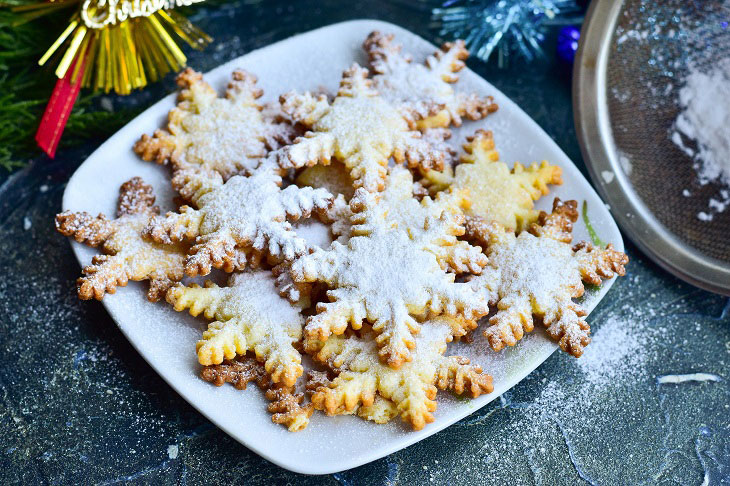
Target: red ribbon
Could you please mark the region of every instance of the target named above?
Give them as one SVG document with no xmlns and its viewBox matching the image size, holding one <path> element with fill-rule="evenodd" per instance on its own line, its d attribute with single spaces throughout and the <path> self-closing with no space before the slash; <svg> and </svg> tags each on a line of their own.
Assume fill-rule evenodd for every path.
<svg viewBox="0 0 730 486">
<path fill-rule="evenodd" d="M 72 82 L 74 67 L 78 60 L 78 56 L 69 67 L 64 78 L 58 80 L 55 86 L 38 128 L 35 139 L 40 147 L 50 158 L 54 158 L 60 139 L 80 90 L 85 64 L 82 64 L 76 76 L 76 81 Z"/>
</svg>

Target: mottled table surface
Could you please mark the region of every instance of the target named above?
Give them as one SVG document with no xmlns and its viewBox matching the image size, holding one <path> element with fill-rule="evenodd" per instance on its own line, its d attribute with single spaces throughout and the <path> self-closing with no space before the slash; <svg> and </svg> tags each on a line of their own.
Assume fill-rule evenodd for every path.
<svg viewBox="0 0 730 486">
<path fill-rule="evenodd" d="M 559 352 L 500 399 L 438 434 L 388 457 L 350 471 L 321 478 L 292 474 L 263 460 L 213 426 L 162 381 L 129 344 L 98 302 L 78 302 L 73 284 L 80 270 L 67 241 L 53 230 L 52 217 L 60 208 L 64 185 L 75 169 L 103 140 L 94 140 L 77 149 L 63 151 L 54 162 L 40 157 L 12 176 L 0 176 L 0 267 L 4 272 L 0 285 L 0 389 L 0 483 L 109 484 L 113 483 L 378 484 L 577 484 L 724 484 L 730 481 L 730 300 L 687 286 L 652 264 L 628 242 L 629 270 L 590 317 L 595 339 L 580 361 Z M 193 19 L 217 40 L 205 53 L 191 55 L 190 65 L 203 70 L 290 35 L 342 20 L 373 17 L 397 23 L 433 41 L 428 12 L 396 4 L 372 2 L 310 2 L 287 6 L 268 1 L 269 12 L 245 1 L 199 11 Z M 549 59 L 529 65 L 519 62 L 504 70 L 472 59 L 468 65 L 496 85 L 531 115 L 581 168 L 582 162 L 572 121 L 569 71 Z M 147 106 L 174 87 L 169 80 L 126 99 L 109 98 L 113 106 Z M 701 380 L 672 383 L 672 376 L 694 374 Z M 554 31 L 546 43 L 554 44 Z"/>
</svg>

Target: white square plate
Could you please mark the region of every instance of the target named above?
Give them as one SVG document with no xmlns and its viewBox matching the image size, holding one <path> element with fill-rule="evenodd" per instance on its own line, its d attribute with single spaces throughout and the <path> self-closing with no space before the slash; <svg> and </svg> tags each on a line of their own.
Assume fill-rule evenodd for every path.
<svg viewBox="0 0 730 486">
<path fill-rule="evenodd" d="M 457 400 L 444 393 L 439 396 L 435 422 L 414 433 L 397 419 L 386 425 L 377 425 L 352 416 L 328 417 L 316 412 L 306 430 L 294 434 L 271 422 L 262 394 L 253 386 L 243 393 L 230 386 L 217 388 L 201 380 L 194 345 L 205 323 L 162 303 L 154 305 L 147 302 L 143 284 L 129 282 L 130 286 L 104 298 L 103 303 L 126 337 L 160 376 L 194 407 L 231 436 L 258 454 L 286 469 L 307 474 L 326 474 L 348 469 L 378 459 L 438 432 L 497 398 L 541 364 L 557 347 L 541 330 L 536 330 L 516 346 L 498 353 L 491 352 L 479 331 L 472 346 L 450 346 L 450 352 L 467 355 L 494 377 L 495 392 L 472 400 Z M 289 90 L 316 90 L 322 86 L 332 93 L 336 92 L 342 71 L 355 61 L 367 65 L 360 45 L 371 30 L 394 33 L 406 52 L 414 53 L 414 62 L 420 62 L 437 48 L 425 40 L 397 26 L 379 21 L 360 20 L 336 24 L 297 36 L 247 54 L 207 73 L 204 78 L 219 90 L 224 88 L 234 68 L 243 68 L 256 74 L 265 93 L 263 100 L 268 101 Z M 564 184 L 554 188 L 553 196 L 588 202 L 591 222 L 601 238 L 623 250 L 622 238 L 614 221 L 599 197 L 576 167 L 544 131 L 516 105 L 491 85 L 467 68 L 461 72 L 457 89 L 493 96 L 500 107 L 498 112 L 479 122 L 468 122 L 454 132 L 453 143 L 459 144 L 479 127 L 493 130 L 502 160 L 529 162 L 546 159 L 562 167 Z M 108 140 L 81 165 L 69 182 L 63 198 L 63 210 L 114 213 L 120 185 L 133 176 L 140 176 L 155 187 L 158 202 L 164 210 L 172 208 L 172 192 L 167 168 L 141 161 L 132 151 L 133 143 L 144 133 L 150 133 L 162 126 L 176 100 L 172 93 L 145 111 Z M 96 251 L 73 241 L 73 249 L 81 265 L 87 265 Z M 591 311 L 612 285 L 611 279 L 600 290 L 588 294 L 583 302 Z M 587 239 L 590 235 L 580 219 L 573 230 L 576 240 Z M 546 197 L 537 205 L 543 209 L 550 208 L 552 197 Z"/>
</svg>

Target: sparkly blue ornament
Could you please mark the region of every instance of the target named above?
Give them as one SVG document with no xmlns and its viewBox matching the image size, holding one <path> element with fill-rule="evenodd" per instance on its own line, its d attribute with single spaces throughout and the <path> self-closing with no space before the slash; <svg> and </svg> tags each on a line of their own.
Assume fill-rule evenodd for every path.
<svg viewBox="0 0 730 486">
<path fill-rule="evenodd" d="M 515 53 L 528 61 L 545 56 L 541 45 L 545 38 L 545 28 L 549 25 L 562 25 L 579 23 L 582 18 L 582 8 L 573 0 L 446 0 L 441 7 L 432 9 L 432 17 L 439 28 L 439 35 L 447 39 L 461 38 L 465 40 L 467 47 L 475 57 L 485 61 L 496 51 L 499 67 L 507 64 L 510 54 Z"/>
<path fill-rule="evenodd" d="M 557 40 L 557 55 L 559 59 L 567 63 L 572 64 L 574 61 L 578 48 L 580 36 L 580 29 L 575 26 L 565 26 L 560 31 Z"/>
</svg>

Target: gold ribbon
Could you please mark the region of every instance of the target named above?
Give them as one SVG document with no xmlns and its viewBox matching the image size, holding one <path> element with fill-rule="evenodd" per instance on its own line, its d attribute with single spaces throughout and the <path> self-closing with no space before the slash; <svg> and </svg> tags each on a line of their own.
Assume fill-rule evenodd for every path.
<svg viewBox="0 0 730 486">
<path fill-rule="evenodd" d="M 197 49 L 205 47 L 212 39 L 183 16 L 173 10 L 174 7 L 191 5 L 203 0 L 50 0 L 22 7 L 30 19 L 39 17 L 42 12 L 55 12 L 60 7 L 77 5 L 78 10 L 72 15 L 68 26 L 39 60 L 39 65 L 44 65 L 64 46 L 66 46 L 54 72 L 58 78 L 64 78 L 72 65 L 71 84 L 80 80 L 83 86 L 107 92 L 112 90 L 119 94 L 129 94 L 132 90 L 146 86 L 148 82 L 154 82 L 170 71 L 178 71 L 185 66 L 187 59 L 177 42 L 182 41 Z M 83 57 L 84 62 L 72 62 Z"/>
</svg>

